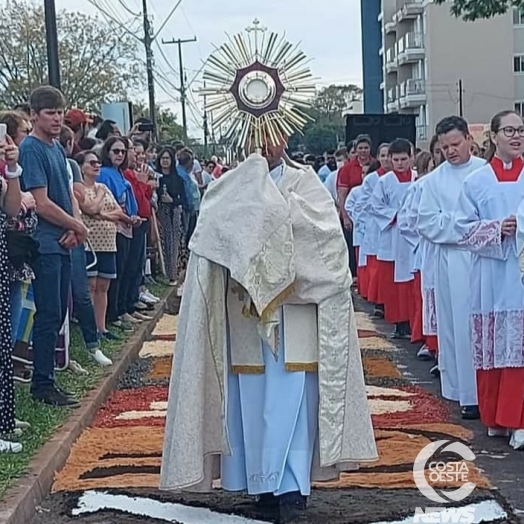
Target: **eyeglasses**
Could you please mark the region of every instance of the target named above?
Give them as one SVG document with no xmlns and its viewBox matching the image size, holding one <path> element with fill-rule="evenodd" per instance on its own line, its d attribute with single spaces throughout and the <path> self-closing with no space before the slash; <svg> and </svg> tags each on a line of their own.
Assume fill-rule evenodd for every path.
<svg viewBox="0 0 524 524">
<path fill-rule="evenodd" d="M 101 162 L 97 160 L 92 160 L 87 163 L 92 167 L 99 167 L 101 164 Z"/>
<path fill-rule="evenodd" d="M 111 149 L 110 152 L 111 152 L 116 155 L 122 154 L 120 155 L 125 155 L 127 151 L 128 150 L 124 149 L 114 148 L 116 149 Z"/>
<path fill-rule="evenodd" d="M 522 126 L 518 128 L 516 128 L 512 126 L 507 126 L 502 128 L 498 131 L 501 131 L 504 135 L 504 136 L 508 138 L 513 138 L 518 133 L 519 137 L 524 138 L 524 126 Z"/>
</svg>

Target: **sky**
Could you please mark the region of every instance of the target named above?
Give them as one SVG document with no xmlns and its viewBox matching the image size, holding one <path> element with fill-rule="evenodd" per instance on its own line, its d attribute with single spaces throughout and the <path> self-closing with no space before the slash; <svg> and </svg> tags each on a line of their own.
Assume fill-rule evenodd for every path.
<svg viewBox="0 0 524 524">
<path fill-rule="evenodd" d="M 320 86 L 334 84 L 362 84 L 360 28 L 360 0 L 325 0 L 313 2 L 309 0 L 255 0 L 182 0 L 180 5 L 157 39 L 158 45 L 154 45 L 155 60 L 161 85 L 156 88 L 157 99 L 163 107 L 169 107 L 179 115 L 180 109 L 173 86 L 179 86 L 177 46 L 162 45 L 162 39 L 169 40 L 173 38 L 197 38 L 197 42 L 183 46 L 184 64 L 188 80 L 195 78 L 190 95 L 189 127 L 192 135 L 200 135 L 202 103 L 197 91 L 200 86 L 198 72 L 209 54 L 226 39 L 225 33 L 234 34 L 250 26 L 255 18 L 259 18 L 262 25 L 273 31 L 285 34 L 292 43 L 301 42 L 301 48 L 312 60 L 310 67 Z M 133 13 L 140 14 L 142 0 L 97 0 L 97 4 L 109 10 L 121 20 L 132 21 Z M 159 29 L 166 17 L 178 0 L 147 0 L 155 31 Z M 88 0 L 55 0 L 57 9 L 76 10 L 91 14 L 100 13 Z M 167 61 L 162 56 L 159 47 L 161 47 Z"/>
</svg>

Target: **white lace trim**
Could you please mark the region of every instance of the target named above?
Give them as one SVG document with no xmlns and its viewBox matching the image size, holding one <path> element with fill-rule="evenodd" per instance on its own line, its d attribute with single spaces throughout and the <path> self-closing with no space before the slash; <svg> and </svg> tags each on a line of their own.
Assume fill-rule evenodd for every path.
<svg viewBox="0 0 524 524">
<path fill-rule="evenodd" d="M 498 220 L 483 220 L 473 223 L 458 243 L 471 249 L 471 251 L 476 252 L 484 256 L 495 258 L 503 258 L 504 249 L 502 239 L 502 235 L 501 230 L 502 222 Z"/>
<path fill-rule="evenodd" d="M 485 313 L 470 314 L 470 324 L 471 344 L 473 349 L 474 365 L 476 369 L 490 370 L 495 368 L 516 367 L 524 367 L 524 310 L 510 310 Z"/>
<path fill-rule="evenodd" d="M 437 323 L 436 302 L 435 287 L 431 287 L 429 288 L 425 288 L 422 290 L 423 298 L 423 334 L 427 336 L 437 336 Z"/>
</svg>

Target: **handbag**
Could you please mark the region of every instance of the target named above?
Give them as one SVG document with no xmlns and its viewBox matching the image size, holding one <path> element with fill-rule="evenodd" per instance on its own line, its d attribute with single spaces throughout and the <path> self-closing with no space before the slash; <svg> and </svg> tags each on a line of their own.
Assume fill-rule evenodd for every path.
<svg viewBox="0 0 524 524">
<path fill-rule="evenodd" d="M 39 255 L 39 242 L 34 239 L 31 235 L 24 231 L 8 230 L 6 233 L 7 238 L 8 258 L 13 267 L 19 271 L 26 264 L 32 267 Z"/>
</svg>

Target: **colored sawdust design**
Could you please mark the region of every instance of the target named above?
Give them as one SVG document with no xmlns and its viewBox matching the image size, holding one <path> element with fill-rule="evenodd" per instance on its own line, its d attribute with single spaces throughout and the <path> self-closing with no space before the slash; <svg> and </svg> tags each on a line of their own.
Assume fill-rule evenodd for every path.
<svg viewBox="0 0 524 524">
<path fill-rule="evenodd" d="M 361 338 L 377 337 L 380 336 L 380 333 L 376 331 L 363 330 L 359 329 L 358 330 L 358 337 Z"/>
<path fill-rule="evenodd" d="M 385 338 L 376 336 L 374 337 L 368 337 L 359 339 L 360 345 L 361 350 L 365 351 L 368 350 L 396 351 L 398 351 L 397 347 Z"/>
<path fill-rule="evenodd" d="M 365 357 L 363 360 L 364 369 L 366 378 L 401 378 L 401 374 L 395 364 L 387 358 L 373 357 Z"/>
<path fill-rule="evenodd" d="M 169 336 L 175 337 L 177 332 L 178 324 L 178 315 L 174 315 L 164 314 L 158 322 L 152 334 L 153 338 Z"/>
<path fill-rule="evenodd" d="M 168 378 L 171 376 L 172 366 L 172 357 L 162 357 L 154 360 L 147 376 L 147 380 L 159 380 Z"/>
<path fill-rule="evenodd" d="M 396 388 L 376 388 L 374 393 L 368 388 L 368 395 L 372 413 L 374 428 L 391 428 L 404 426 L 412 424 L 445 423 L 450 419 L 449 407 L 439 399 L 417 386 L 403 386 Z M 398 391 L 412 394 L 405 398 L 398 394 Z M 405 402 L 410 406 L 405 410 Z M 384 391 L 377 393 L 380 389 Z"/>
<path fill-rule="evenodd" d="M 419 452 L 432 441 L 443 439 L 453 439 L 467 441 L 471 436 L 470 432 L 459 426 L 448 424 L 429 424 L 427 425 L 413 425 L 395 429 L 376 429 L 375 433 L 380 459 L 376 462 L 363 465 L 356 473 L 343 473 L 338 481 L 321 483 L 316 484 L 316 487 L 327 488 L 349 488 L 356 487 L 389 489 L 412 488 L 416 487 L 413 477 L 413 465 Z M 468 482 L 474 482 L 479 489 L 487 489 L 491 487 L 488 480 L 473 463 L 463 461 L 467 466 Z M 428 483 L 436 488 L 445 489 L 453 489 L 461 487 L 464 483 L 463 479 L 446 482 L 435 482 L 427 476 Z M 439 457 L 438 460 L 451 461 L 448 457 Z"/>
<path fill-rule="evenodd" d="M 146 341 L 140 351 L 139 356 L 141 358 L 148 358 L 152 357 L 155 358 L 168 357 L 174 355 L 174 342 L 167 340 L 155 340 L 151 341 Z"/>
<path fill-rule="evenodd" d="M 85 431 L 72 448 L 70 456 L 64 469 L 56 475 L 53 492 L 66 491 L 79 491 L 108 488 L 158 488 L 159 482 L 159 475 L 164 434 L 163 428 L 155 427 L 129 427 L 124 431 L 120 428 L 91 428 Z"/>
<path fill-rule="evenodd" d="M 376 325 L 371 321 L 370 316 L 366 313 L 360 312 L 356 312 L 355 315 L 357 327 L 358 330 L 377 331 Z"/>
<path fill-rule="evenodd" d="M 162 404 L 162 409 L 160 414 L 155 412 L 160 411 L 154 408 L 162 403 L 166 403 L 168 399 L 168 386 L 150 386 L 136 389 L 128 389 L 116 391 L 112 394 L 107 402 L 98 412 L 93 425 L 94 427 L 103 428 L 128 427 L 135 426 L 164 426 L 165 422 L 165 404 Z"/>
</svg>

